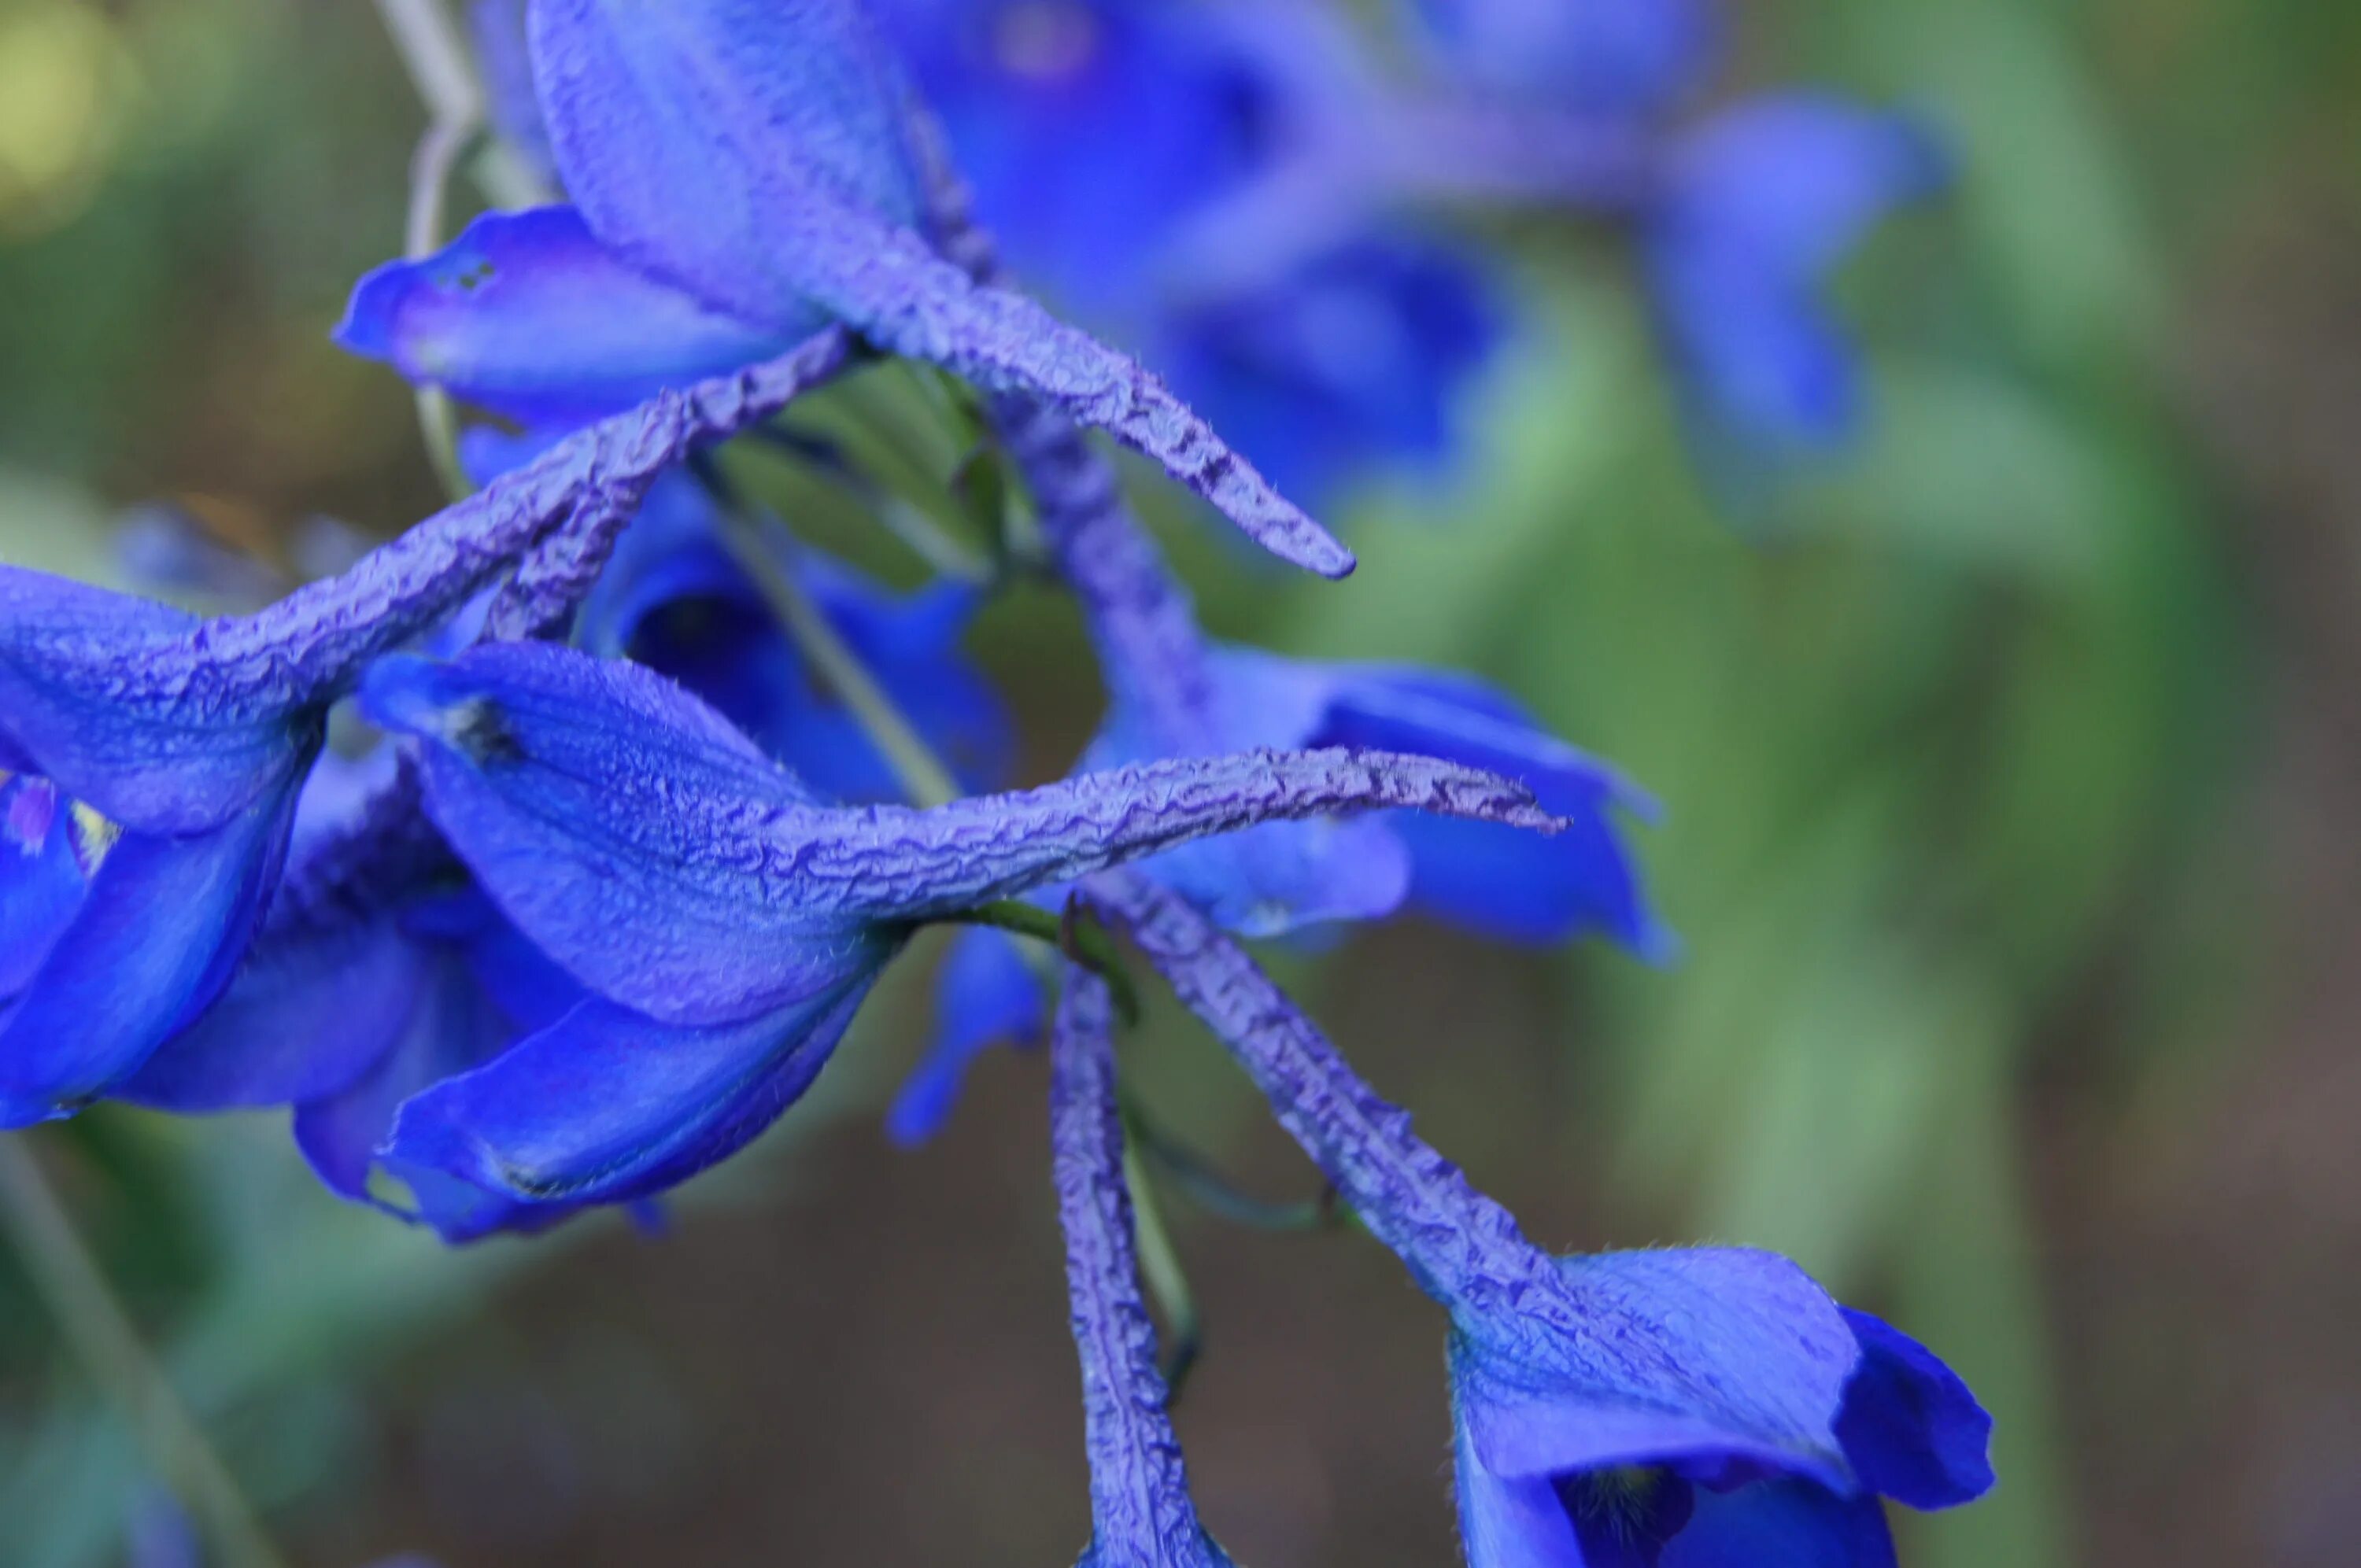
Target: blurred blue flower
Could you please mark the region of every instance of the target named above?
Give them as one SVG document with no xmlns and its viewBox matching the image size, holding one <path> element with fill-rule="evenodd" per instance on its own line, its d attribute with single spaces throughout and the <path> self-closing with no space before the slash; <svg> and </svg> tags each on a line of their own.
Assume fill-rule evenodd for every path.
<svg viewBox="0 0 2361 1568">
<path fill-rule="evenodd" d="M 1706 0 L 1406 0 L 1407 7 L 1432 58 L 1448 75 L 1469 87 L 1547 100 L 1560 109 L 1608 115 L 1643 115 L 1659 111 L 1695 91 L 1712 66 L 1719 28 Z"/>
<path fill-rule="evenodd" d="M 1598 1568 L 1598 1563 L 1719 1568 L 1795 1563 L 1815 1568 L 1891 1568 L 1880 1495 L 1925 1509 L 1966 1502 L 1990 1488 L 1989 1420 L 1962 1382 L 1930 1353 L 1874 1318 L 1840 1309 L 1795 1265 L 1770 1254 L 1733 1249 L 1673 1250 L 1554 1258 L 1527 1242 L 1514 1219 L 1410 1131 L 1409 1116 L 1377 1095 L 1268 978 L 1192 905 L 1135 872 L 1093 878 L 1090 896 L 1126 926 L 1143 953 L 1257 1082 L 1278 1115 L 1372 1234 L 1400 1255 L 1421 1287 L 1449 1312 L 1460 1517 L 1470 1568 Z"/>
<path fill-rule="evenodd" d="M 1262 752 L 1083 777 L 1023 794 L 967 799 L 930 810 L 826 806 L 711 710 L 649 670 L 541 644 L 484 644 L 446 663 L 397 656 L 375 667 L 362 695 L 374 718 L 414 740 L 430 816 L 504 916 L 591 994 L 488 1063 L 411 1096 L 382 1153 L 390 1168 L 435 1174 L 498 1206 L 621 1201 L 654 1194 L 733 1152 L 796 1102 L 821 1069 L 870 985 L 917 926 L 1197 838 L 1263 820 L 1391 805 L 1547 824 L 1515 786 L 1459 767 L 1378 754 Z"/>
<path fill-rule="evenodd" d="M 905 1080 L 886 1115 L 886 1129 L 892 1139 L 906 1147 L 924 1142 L 939 1132 L 953 1110 L 969 1066 L 988 1048 L 1002 1042 L 1036 1043 L 1042 1034 L 1045 1009 L 1040 980 L 1010 934 L 990 927 L 970 926 L 954 934 L 936 978 L 934 1034 L 925 1056 Z"/>
<path fill-rule="evenodd" d="M 1050 1112 L 1053 1166 L 1066 1249 L 1071 1330 L 1081 1362 L 1094 1533 L 1077 1568 L 1229 1568 L 1230 1559 L 1203 1529 L 1190 1496 L 1184 1463 L 1169 1412 L 1169 1390 L 1157 1365 L 1155 1331 L 1140 1290 L 1130 1190 L 1126 1180 L 1108 992 L 1097 977 L 1069 967 L 1052 1044 Z"/>
<path fill-rule="evenodd" d="M 1861 418 L 1856 358 L 1819 297 L 1823 276 L 1895 206 L 1930 195 L 1949 178 L 1948 159 L 1929 134 L 1913 120 L 1824 95 L 1799 93 L 1753 100 L 1730 109 L 1685 137 L 1670 153 L 1641 235 L 1660 327 L 1708 479 L 1730 486 L 1839 447 L 1855 433 Z"/>
<path fill-rule="evenodd" d="M 1386 462 L 1437 464 L 1452 451 L 1451 416 L 1472 378 L 1504 337 L 1505 313 L 1486 272 L 1467 252 L 1430 240 L 1374 233 L 1313 256 L 1266 287 L 1175 306 L 1158 322 L 1159 358 L 1178 388 L 1288 492 L 1319 500 L 1367 468 Z"/>
</svg>

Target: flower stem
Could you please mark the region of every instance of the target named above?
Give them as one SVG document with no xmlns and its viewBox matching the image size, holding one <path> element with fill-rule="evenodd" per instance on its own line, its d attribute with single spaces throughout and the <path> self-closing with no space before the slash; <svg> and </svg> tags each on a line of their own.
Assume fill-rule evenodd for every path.
<svg viewBox="0 0 2361 1568">
<path fill-rule="evenodd" d="M 1159 1125 L 1144 1106 L 1127 1098 L 1124 1107 L 1126 1131 L 1145 1155 L 1193 1202 L 1217 1217 L 1250 1229 L 1274 1233 L 1296 1233 L 1338 1229 L 1353 1222 L 1353 1211 L 1343 1203 L 1334 1184 L 1324 1186 L 1319 1197 L 1304 1201 L 1282 1204 L 1262 1201 L 1238 1190 L 1203 1157 Z"/>
<path fill-rule="evenodd" d="M 1124 1179 L 1131 1195 L 1140 1270 L 1164 1315 L 1170 1343 L 1160 1369 L 1167 1387 L 1166 1410 L 1175 1408 L 1203 1350 L 1202 1324 L 1189 1281 L 1149 1180 L 1137 1145 L 1126 1139 L 1123 1161 Z"/>
<path fill-rule="evenodd" d="M 126 1416 L 148 1458 L 207 1537 L 224 1568 L 281 1568 L 282 1561 L 233 1477 L 144 1345 L 47 1179 L 26 1137 L 0 1136 L 0 1222 L 24 1259 L 31 1281 L 73 1353 Z"/>
</svg>

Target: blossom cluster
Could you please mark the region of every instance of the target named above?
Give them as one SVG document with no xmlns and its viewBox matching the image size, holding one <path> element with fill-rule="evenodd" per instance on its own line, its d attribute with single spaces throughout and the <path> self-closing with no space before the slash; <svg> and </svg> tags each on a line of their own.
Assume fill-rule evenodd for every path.
<svg viewBox="0 0 2361 1568">
<path fill-rule="evenodd" d="M 1444 195 L 1599 203 L 1642 229 L 1670 340 L 1716 418 L 1791 413 L 1793 334 L 1824 337 L 1806 285 L 1846 235 L 1905 186 L 1893 124 L 1794 100 L 1667 136 L 1707 45 L 1687 6 L 1623 0 L 1412 5 L 1419 72 L 1396 84 L 1325 6 L 811 0 L 487 0 L 476 20 L 503 137 L 555 199 L 479 217 L 448 247 L 384 266 L 356 288 L 339 341 L 497 418 L 459 443 L 477 490 L 350 566 L 250 613 L 210 618 L 11 567 L 0 576 L 0 1126 L 24 1126 L 111 1099 L 181 1113 L 289 1106 L 298 1146 L 331 1190 L 465 1241 L 653 1199 L 740 1149 L 804 1096 L 880 975 L 927 925 L 961 926 L 943 973 L 944 1036 L 893 1113 L 901 1135 L 931 1132 L 979 1046 L 1026 1032 L 1049 1035 L 1055 1166 L 1088 1421 L 1097 1564 L 1226 1562 L 1193 1511 L 1137 1277 L 1114 1080 L 1121 934 L 1249 1072 L 1351 1212 L 1448 1314 L 1462 1537 L 1477 1566 L 1890 1563 L 1882 1498 L 1938 1508 L 1987 1488 L 1985 1414 L 1934 1355 L 1769 1255 L 1728 1249 L 1550 1256 L 1380 1101 L 1237 943 L 1411 908 L 1525 942 L 1599 934 L 1649 959 L 1670 954 L 1623 838 L 1644 796 L 1484 684 L 1445 670 L 1306 663 L 1209 640 L 1089 432 L 1136 450 L 1281 561 L 1341 577 L 1353 555 L 1156 374 L 1018 287 L 957 171 L 961 154 L 1019 260 L 1046 256 L 1080 313 L 1222 367 L 1202 386 L 1312 482 L 1365 445 L 1422 442 L 1429 399 L 1475 334 L 1436 271 L 1384 236 L 1405 202 Z M 898 595 L 797 541 L 734 484 L 720 448 L 741 437 L 840 472 L 843 457 L 782 416 L 829 382 L 889 360 L 956 379 L 1099 657 L 1107 716 L 1069 777 L 1011 792 L 1006 715 L 959 641 L 989 582 L 957 576 Z"/>
</svg>

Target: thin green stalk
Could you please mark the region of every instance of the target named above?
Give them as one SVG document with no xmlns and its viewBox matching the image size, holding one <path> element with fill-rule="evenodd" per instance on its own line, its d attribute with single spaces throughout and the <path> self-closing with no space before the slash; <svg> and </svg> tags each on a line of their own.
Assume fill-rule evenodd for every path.
<svg viewBox="0 0 2361 1568">
<path fill-rule="evenodd" d="M 173 1491 L 225 1568 L 283 1568 L 283 1562 L 233 1477 L 142 1343 L 50 1186 L 24 1134 L 0 1137 L 0 1221 L 21 1255 L 32 1283 L 73 1353 L 103 1390 L 124 1412 L 150 1464 Z"/>
<path fill-rule="evenodd" d="M 1169 1343 L 1162 1372 L 1168 1387 L 1167 1407 L 1176 1406 L 1203 1348 L 1202 1327 L 1194 1299 L 1136 1143 L 1126 1138 L 1124 1159 L 1125 1179 L 1131 1194 L 1140 1269 L 1165 1318 Z"/>
<path fill-rule="evenodd" d="M 1186 1197 L 1215 1216 L 1247 1228 L 1274 1233 L 1296 1233 L 1338 1229 L 1351 1223 L 1353 1216 L 1332 1185 L 1312 1200 L 1290 1203 L 1270 1203 L 1241 1192 L 1201 1155 L 1159 1127 L 1139 1104 L 1127 1099 L 1123 1109 L 1126 1134 Z"/>
<path fill-rule="evenodd" d="M 961 795 L 956 781 L 856 653 L 839 634 L 786 564 L 795 543 L 775 521 L 726 498 L 722 510 L 724 543 L 753 582 L 799 652 L 852 715 L 884 756 L 907 798 L 920 806 L 942 806 Z"/>
</svg>

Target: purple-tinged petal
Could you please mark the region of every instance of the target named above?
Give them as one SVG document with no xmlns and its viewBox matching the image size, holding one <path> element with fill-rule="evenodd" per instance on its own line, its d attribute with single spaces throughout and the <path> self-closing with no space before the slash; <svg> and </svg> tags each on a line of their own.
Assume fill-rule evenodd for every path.
<svg viewBox="0 0 2361 1568">
<path fill-rule="evenodd" d="M 424 740 L 422 767 L 434 819 L 511 917 L 561 963 L 601 993 L 674 1024 L 727 1023 L 835 985 L 850 965 L 873 961 L 882 929 L 944 916 L 1217 832 L 1357 808 L 1419 808 L 1550 828 L 1516 787 L 1452 764 L 1378 754 L 1268 752 L 1158 763 L 926 810 L 819 807 L 707 707 L 650 671 L 544 645 L 482 646 L 445 665 L 407 658 L 381 662 L 363 695 L 379 721 Z"/>
<path fill-rule="evenodd" d="M 1042 982 L 1011 935 L 990 927 L 969 927 L 954 934 L 937 977 L 935 1036 L 922 1059 L 905 1080 L 886 1116 L 886 1133 L 898 1144 L 907 1148 L 932 1139 L 951 1114 L 970 1065 L 990 1047 L 1002 1041 L 1038 1042 L 1043 1027 Z"/>
<path fill-rule="evenodd" d="M 1653 114 L 1696 89 L 1711 64 L 1719 32 L 1714 16 L 1699 0 L 1410 0 L 1433 55 L 1445 68 L 1473 87 L 1543 98 L 1570 109 L 1617 115 Z"/>
<path fill-rule="evenodd" d="M 1895 1568 L 1896 1557 L 1882 1506 L 1873 1493 L 1845 1497 L 1802 1480 L 1763 1480 L 1725 1492 L 1697 1487 L 1695 1516 L 1665 1547 L 1656 1568 Z"/>
<path fill-rule="evenodd" d="M 296 795 L 291 785 L 211 832 L 180 838 L 125 831 L 104 846 L 81 905 L 22 992 L 0 1008 L 0 1126 L 14 1126 L 71 1113 L 139 1067 L 167 1037 L 211 1003 L 226 985 L 277 880 Z"/>
<path fill-rule="evenodd" d="M 16 567 L 0 566 L 0 765 L 40 773 L 65 793 L 133 831 L 192 835 L 219 828 L 299 770 L 320 734 L 317 720 L 181 694 L 152 677 L 159 667 L 176 664 L 200 629 L 195 619 L 167 606 Z"/>
<path fill-rule="evenodd" d="M 1982 1496 L 1995 1482 L 1989 1456 L 1992 1420 L 1960 1376 L 1926 1347 L 1869 1313 L 1847 1308 L 1844 1314 L 1861 1346 L 1861 1360 L 1848 1387 L 1835 1430 L 1856 1473 L 1870 1488 L 1918 1509 L 1953 1507 Z"/>
<path fill-rule="evenodd" d="M 616 413 L 673 389 L 774 356 L 827 323 L 815 311 L 774 313 L 753 323 L 728 314 L 625 262 L 594 238 L 575 208 L 562 206 L 480 215 L 446 248 L 422 260 L 389 262 L 362 279 L 334 336 L 349 352 L 389 363 L 412 382 L 440 387 L 462 400 L 526 422 L 569 425 Z"/>
<path fill-rule="evenodd" d="M 1464 1421 L 1460 1421 L 1455 1434 L 1455 1494 L 1462 1547 L 1469 1568 L 1591 1568 L 1565 1504 L 1550 1477 L 1497 1475 L 1484 1467 L 1477 1456 Z"/>
<path fill-rule="evenodd" d="M 1455 1313 L 1453 1365 L 1457 1398 L 1478 1459 L 1497 1475 L 1534 1476 L 1695 1458 L 1739 1458 L 1849 1490 L 1854 1481 L 1831 1428 L 1859 1351 L 1839 1309 L 1799 1267 L 1773 1254 L 1739 1249 L 1618 1253 L 1564 1260 L 1557 1265 L 1559 1289 L 1512 1312 Z"/>
<path fill-rule="evenodd" d="M 943 366 L 992 390 L 1022 391 L 1142 451 L 1280 557 L 1332 576 L 1351 571 L 1351 553 L 1279 494 L 1144 367 L 1011 291 L 980 285 L 920 238 L 921 184 L 905 128 L 904 89 L 862 11 L 844 0 L 686 0 L 659 9 L 606 0 L 536 0 L 533 14 L 536 67 L 559 163 L 592 231 L 617 253 L 747 321 L 774 321 L 815 303 L 885 351 Z"/>
<path fill-rule="evenodd" d="M 1204 1531 L 1189 1494 L 1185 1465 L 1169 1412 L 1169 1390 L 1158 1366 L 1156 1333 L 1141 1293 L 1118 1108 L 1109 994 L 1102 980 L 1069 966 L 1051 1047 L 1050 1113 L 1054 1179 L 1065 1237 L 1071 1324 L 1081 1365 L 1093 1497 L 1093 1541 L 1080 1562 L 1109 1568 L 1228 1568 L 1229 1559 Z"/>
<path fill-rule="evenodd" d="M 20 992 L 32 980 L 86 895 L 90 879 L 77 850 L 72 804 L 48 780 L 29 773 L 0 777 L 0 1006 Z"/>
<path fill-rule="evenodd" d="M 543 185 L 555 185 L 558 174 L 537 99 L 527 34 L 527 0 L 473 0 L 469 7 L 469 30 L 484 82 L 490 119 L 501 140 Z"/>
<path fill-rule="evenodd" d="M 801 1096 L 829 1058 L 875 971 L 868 968 L 836 988 L 728 1026 L 670 1026 L 596 998 L 481 1067 L 427 1089 L 402 1105 L 383 1157 L 388 1170 L 412 1185 L 425 1219 L 451 1240 L 487 1230 L 487 1209 L 620 1201 L 661 1191 L 738 1150 Z"/>
</svg>

